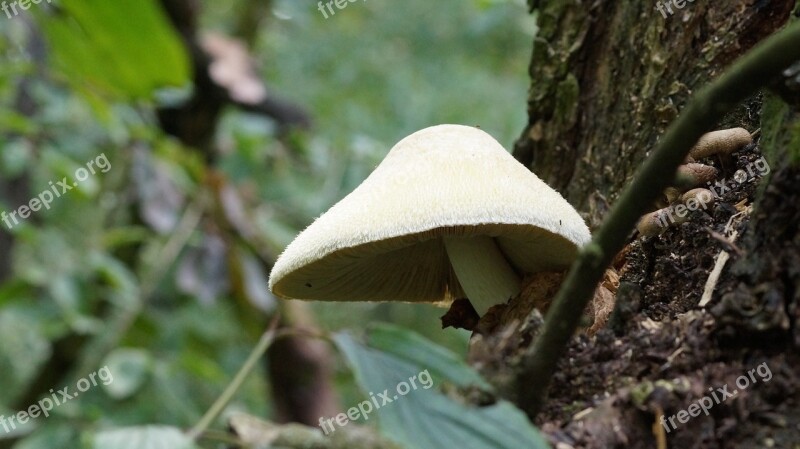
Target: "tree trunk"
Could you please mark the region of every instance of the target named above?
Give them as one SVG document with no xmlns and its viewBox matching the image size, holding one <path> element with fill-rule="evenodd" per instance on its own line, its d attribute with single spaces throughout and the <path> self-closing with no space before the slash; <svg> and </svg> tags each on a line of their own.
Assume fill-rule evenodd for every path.
<svg viewBox="0 0 800 449">
<path fill-rule="evenodd" d="M 551 386 L 547 408 L 535 420 L 559 448 L 741 448 L 764 447 L 796 448 L 800 438 L 800 415 L 792 405 L 798 401 L 800 325 L 800 239 L 798 201 L 800 194 L 800 123 L 795 105 L 771 95 L 760 95 L 737 107 L 718 127 L 762 128 L 760 141 L 726 157 L 715 157 L 702 161 L 719 169 L 719 180 L 741 179 L 719 198 L 718 205 L 657 237 L 633 239 L 618 259 L 622 277 L 610 326 L 591 337 L 583 335 L 574 337 Z M 540 30 L 535 42 L 530 70 L 529 123 L 515 147 L 514 156 L 560 192 L 583 214 L 592 228 L 596 228 L 661 135 L 693 93 L 766 36 L 783 26 L 800 7 L 794 0 L 684 2 L 681 10 L 670 1 L 671 12 L 655 0 L 608 2 L 580 2 L 557 0 L 531 0 L 531 8 L 538 11 Z M 515 400 L 514 387 L 537 381 L 520 377 L 538 326 L 535 312 L 519 323 L 504 316 L 492 335 L 475 337 L 470 360 L 508 397 Z M 698 306 L 710 273 L 724 249 L 733 259 L 723 270 L 707 308 Z M 699 403 L 722 387 L 738 393 L 693 416 Z"/>
<path fill-rule="evenodd" d="M 594 228 L 657 140 L 694 91 L 716 76 L 727 65 L 786 22 L 794 5 L 794 0 L 703 2 L 686 3 L 682 10 L 671 5 L 674 16 L 665 10 L 666 18 L 656 8 L 655 0 L 641 0 L 581 2 L 557 0 L 531 0 L 531 7 L 538 10 L 540 30 L 535 40 L 530 72 L 532 80 L 528 102 L 529 122 L 514 150 L 515 157 L 528 166 L 541 178 L 558 190 L 579 210 L 588 213 L 589 225 Z"/>
</svg>

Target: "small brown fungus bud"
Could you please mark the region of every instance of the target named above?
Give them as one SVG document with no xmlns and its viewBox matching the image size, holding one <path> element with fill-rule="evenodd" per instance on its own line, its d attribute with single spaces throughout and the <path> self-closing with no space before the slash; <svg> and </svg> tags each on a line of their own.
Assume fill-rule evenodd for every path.
<svg viewBox="0 0 800 449">
<path fill-rule="evenodd" d="M 692 199 L 694 199 L 705 205 L 713 205 L 715 202 L 714 194 L 710 190 L 702 188 L 697 188 L 691 190 L 687 192 L 682 195 L 681 200 L 685 203 Z"/>
<path fill-rule="evenodd" d="M 708 183 L 715 179 L 718 174 L 718 170 L 712 166 L 696 163 L 688 163 L 690 164 L 681 165 L 678 169 L 676 179 L 676 185 L 684 190 L 694 188 Z"/>
<path fill-rule="evenodd" d="M 744 147 L 752 142 L 752 137 L 750 133 L 743 128 L 733 128 L 731 129 L 721 130 L 708 133 L 703 135 L 689 152 L 689 156 L 695 159 L 699 159 L 711 156 L 717 154 L 729 154 Z"/>
<path fill-rule="evenodd" d="M 637 229 L 641 235 L 647 237 L 657 235 L 666 230 L 666 215 L 671 208 L 663 208 L 645 215 L 641 217 L 637 225 Z"/>
<path fill-rule="evenodd" d="M 652 212 L 643 216 L 637 225 L 637 229 L 641 235 L 646 237 L 660 234 L 672 225 L 679 225 L 689 220 L 692 212 L 699 210 L 707 210 L 709 206 L 714 204 L 715 200 L 714 194 L 709 190 L 701 188 L 697 188 L 684 193 L 677 204 Z"/>
</svg>

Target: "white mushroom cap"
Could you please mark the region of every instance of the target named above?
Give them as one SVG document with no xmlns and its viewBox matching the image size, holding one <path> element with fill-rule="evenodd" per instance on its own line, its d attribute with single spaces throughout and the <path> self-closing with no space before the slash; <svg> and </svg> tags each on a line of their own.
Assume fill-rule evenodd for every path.
<svg viewBox="0 0 800 449">
<path fill-rule="evenodd" d="M 565 268 L 573 261 L 579 247 L 589 242 L 591 235 L 581 217 L 565 199 L 512 157 L 497 141 L 479 128 L 457 125 L 440 125 L 421 130 L 400 141 L 364 182 L 305 229 L 286 249 L 274 265 L 270 279 L 270 289 L 282 298 L 342 301 L 448 302 L 465 295 L 448 258 L 443 237 L 487 236 L 492 238 L 508 262 L 518 274 Z"/>
</svg>

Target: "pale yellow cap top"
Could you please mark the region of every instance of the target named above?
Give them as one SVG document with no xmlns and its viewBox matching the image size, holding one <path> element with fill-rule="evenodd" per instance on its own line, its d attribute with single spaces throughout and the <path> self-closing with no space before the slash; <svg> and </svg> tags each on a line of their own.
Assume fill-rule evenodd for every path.
<svg viewBox="0 0 800 449">
<path fill-rule="evenodd" d="M 579 214 L 563 197 L 516 160 L 492 136 L 477 128 L 459 125 L 438 125 L 421 130 L 400 141 L 366 180 L 298 235 L 275 262 L 270 278 L 270 289 L 278 296 L 289 299 L 344 301 L 394 301 L 447 303 L 464 295 L 452 269 L 441 236 L 493 236 L 498 246 L 518 274 L 565 268 L 575 259 L 578 248 L 590 241 L 590 232 Z"/>
</svg>

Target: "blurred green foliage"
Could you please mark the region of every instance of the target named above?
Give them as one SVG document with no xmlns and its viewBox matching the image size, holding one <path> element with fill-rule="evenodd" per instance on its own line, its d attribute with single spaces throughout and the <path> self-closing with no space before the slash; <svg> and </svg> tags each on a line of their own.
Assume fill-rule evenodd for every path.
<svg viewBox="0 0 800 449">
<path fill-rule="evenodd" d="M 0 415 L 7 416 L 33 403 L 26 393 L 74 386 L 76 380 L 107 365 L 116 378 L 55 409 L 50 417 L 17 428 L 17 448 L 76 447 L 96 430 L 147 423 L 184 427 L 194 424 L 230 380 L 255 342 L 250 326 L 233 297 L 230 258 L 246 267 L 245 281 L 266 315 L 275 305 L 266 293 L 266 273 L 253 250 L 226 241 L 212 221 L 202 156 L 162 133 L 154 112 L 160 101 L 189 87 L 190 71 L 176 33 L 153 1 L 64 0 L 56 7 L 41 4 L 11 20 L 0 14 L 0 211 L 13 211 L 102 153 L 113 167 L 78 184 L 75 189 L 10 230 L 0 221 L 0 233 L 8 233 L 14 242 L 13 252 L 0 255 L 12 267 L 0 287 Z M 509 148 L 525 122 L 526 72 L 535 25 L 521 1 L 406 0 L 402 2 L 358 1 L 325 20 L 312 2 L 274 1 L 252 49 L 270 91 L 304 106 L 314 118 L 313 130 L 293 136 L 290 144 L 278 138 L 270 120 L 231 109 L 224 112 L 215 141 L 221 155 L 217 165 L 233 184 L 267 253 L 276 256 L 298 231 L 364 179 L 395 142 L 417 129 L 444 122 L 479 125 Z M 409 327 L 459 353 L 465 352 L 467 333 L 439 329 L 442 309 L 422 305 L 317 303 L 313 306 L 322 329 L 363 328 L 366 322 L 388 321 Z M 265 373 L 251 376 L 229 409 L 269 416 L 271 409 Z M 202 29 L 232 33 L 246 1 L 203 2 Z M 341 359 L 337 379 L 345 404 L 356 403 L 362 395 Z M 48 57 L 40 63 L 36 54 L 41 39 Z"/>
</svg>

